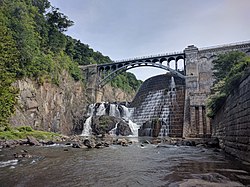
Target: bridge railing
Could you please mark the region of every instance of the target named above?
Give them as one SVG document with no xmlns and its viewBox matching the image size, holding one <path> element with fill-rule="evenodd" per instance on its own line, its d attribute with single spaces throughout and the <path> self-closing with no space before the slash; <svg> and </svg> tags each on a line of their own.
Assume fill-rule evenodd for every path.
<svg viewBox="0 0 250 187">
<path fill-rule="evenodd" d="M 220 48 L 229 47 L 230 47 L 238 45 L 250 44 L 250 41 L 242 41 L 244 42 L 239 42 L 227 44 L 219 45 L 208 47 L 199 48 L 199 51 L 207 50 Z"/>
<path fill-rule="evenodd" d="M 175 52 L 160 54 L 147 56 L 139 57 L 131 58 L 127 59 L 117 60 L 113 61 L 114 63 L 125 62 L 137 60 L 139 60 L 151 58 L 163 57 L 167 56 L 171 56 L 181 54 L 183 54 L 182 50 L 181 52 Z"/>
</svg>

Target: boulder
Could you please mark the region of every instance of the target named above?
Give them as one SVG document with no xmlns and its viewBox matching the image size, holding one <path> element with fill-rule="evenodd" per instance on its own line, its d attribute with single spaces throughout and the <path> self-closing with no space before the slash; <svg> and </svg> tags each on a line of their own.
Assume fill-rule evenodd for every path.
<svg viewBox="0 0 250 187">
<path fill-rule="evenodd" d="M 125 136 L 132 135 L 132 132 L 130 128 L 129 129 L 129 124 L 121 120 L 118 124 L 117 127 L 116 131 L 116 135 L 120 135 Z"/>
<path fill-rule="evenodd" d="M 92 139 L 85 139 L 83 142 L 84 145 L 89 148 L 94 148 L 96 146 L 94 140 Z"/>
<path fill-rule="evenodd" d="M 27 143 L 32 146 L 35 145 L 35 146 L 39 146 L 41 144 L 36 140 L 37 139 L 32 136 L 27 136 Z"/>
<path fill-rule="evenodd" d="M 78 143 L 73 143 L 72 146 L 72 148 L 81 148 L 80 144 Z"/>
<path fill-rule="evenodd" d="M 128 146 L 128 141 L 124 138 L 120 138 L 122 139 L 117 139 L 116 143 L 119 145 L 126 146 Z"/>
<path fill-rule="evenodd" d="M 92 118 L 92 124 L 91 126 L 93 134 L 98 135 L 103 135 L 108 133 L 113 129 L 114 129 L 116 125 L 119 121 L 119 119 L 112 116 L 108 116 L 105 115 L 101 116 L 96 116 Z"/>
</svg>

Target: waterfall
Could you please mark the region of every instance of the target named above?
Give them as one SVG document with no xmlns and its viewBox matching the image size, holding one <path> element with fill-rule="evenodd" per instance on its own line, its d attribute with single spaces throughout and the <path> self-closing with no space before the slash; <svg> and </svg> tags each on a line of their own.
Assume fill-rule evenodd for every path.
<svg viewBox="0 0 250 187">
<path fill-rule="evenodd" d="M 176 86 L 175 83 L 174 77 L 172 75 L 171 80 L 170 86 L 171 90 L 171 91 L 175 91 Z"/>
<path fill-rule="evenodd" d="M 110 135 L 111 135 L 115 136 L 116 134 L 117 127 L 118 123 L 116 123 L 115 128 L 113 128 L 110 132 L 109 130 Z"/>
<path fill-rule="evenodd" d="M 106 110 L 105 105 L 104 103 L 101 103 L 97 110 L 96 114 L 97 116 L 101 116 L 106 114 Z"/>
<path fill-rule="evenodd" d="M 90 104 L 88 108 L 88 113 L 87 114 L 88 116 L 92 116 L 94 113 L 95 104 Z"/>
<path fill-rule="evenodd" d="M 146 87 L 142 92 L 142 99 L 138 98 L 140 100 L 140 104 L 136 106 L 135 111 L 132 117 L 133 122 L 141 126 L 139 130 L 139 134 L 143 136 L 159 136 L 161 137 L 170 135 L 171 116 L 175 116 L 180 115 L 173 112 L 180 110 L 176 96 L 177 91 L 176 90 L 175 76 L 169 76 L 165 83 L 162 79 L 162 82 L 152 82 L 151 86 L 157 84 L 166 84 L 166 87 L 163 89 L 154 90 L 152 89 L 145 93 Z M 160 125 L 155 126 L 156 121 L 160 120 Z M 175 128 L 173 132 L 176 132 Z"/>
<path fill-rule="evenodd" d="M 119 104 L 111 104 L 113 103 L 109 104 L 109 111 L 108 115 L 111 116 L 115 116 L 113 117 L 119 118 L 128 124 L 131 130 L 133 135 L 132 136 L 136 137 L 138 136 L 138 132 L 139 126 L 135 123 L 134 123 L 130 120 L 131 118 L 131 113 L 133 112 L 133 108 L 127 108 L 126 106 Z M 105 103 L 101 103 L 99 106 L 96 104 L 90 104 L 88 108 L 88 112 L 87 115 L 89 116 L 86 120 L 84 124 L 84 128 L 81 135 L 84 136 L 90 136 L 92 131 L 91 125 L 93 116 L 100 116 L 108 114 L 106 112 Z M 118 123 L 117 123 L 115 127 L 115 128 L 110 131 L 110 134 L 115 135 L 116 135 L 116 131 Z M 121 111 L 120 113 L 119 107 L 123 109 Z"/>
<path fill-rule="evenodd" d="M 92 133 L 91 123 L 92 121 L 92 116 L 91 116 L 87 118 L 84 124 L 84 128 L 82 132 L 81 136 L 90 136 Z"/>
<path fill-rule="evenodd" d="M 119 118 L 120 118 L 120 112 L 118 108 L 119 106 L 116 104 L 110 104 L 110 108 L 108 109 L 110 109 L 109 114 L 109 116 L 113 116 Z"/>
<path fill-rule="evenodd" d="M 159 118 L 160 105 L 164 104 L 163 99 L 164 94 L 164 90 L 158 90 L 154 92 L 153 91 L 149 92 L 149 93 L 144 100 L 140 106 L 141 107 L 136 108 L 136 110 L 133 114 L 133 121 L 138 124 L 142 125 L 146 121 Z"/>
<path fill-rule="evenodd" d="M 132 132 L 132 136 L 134 137 L 138 137 L 138 130 L 140 126 L 141 125 L 138 125 L 130 120 L 129 119 L 129 123 L 128 123 L 130 128 Z"/>
<path fill-rule="evenodd" d="M 126 106 L 122 105 L 121 104 L 122 110 L 122 115 L 121 115 L 123 119 L 125 119 L 127 122 L 131 117 L 131 115 L 133 112 L 134 111 L 133 108 L 127 108 Z"/>
</svg>

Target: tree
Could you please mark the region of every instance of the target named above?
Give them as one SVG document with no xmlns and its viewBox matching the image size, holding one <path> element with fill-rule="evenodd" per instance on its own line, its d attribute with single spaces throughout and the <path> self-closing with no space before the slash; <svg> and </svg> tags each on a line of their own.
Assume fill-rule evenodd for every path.
<svg viewBox="0 0 250 187">
<path fill-rule="evenodd" d="M 223 104 L 230 93 L 235 89 L 237 89 L 241 81 L 245 76 L 249 74 L 250 68 L 250 57 L 245 54 L 241 52 L 236 51 L 220 55 L 219 56 L 217 60 L 213 61 L 214 66 L 213 71 L 214 69 L 214 74 L 215 80 L 214 84 L 212 88 L 212 92 L 208 99 L 207 105 L 208 111 L 208 116 L 212 118 L 213 118 L 216 113 L 220 108 Z"/>
<path fill-rule="evenodd" d="M 64 32 L 67 31 L 68 28 L 74 24 L 74 22 L 68 19 L 68 17 L 63 14 L 64 13 L 59 12 L 59 9 L 54 7 L 50 7 L 53 9 L 48 13 L 46 15 L 47 20 L 51 27 L 51 28 L 55 28 L 56 29 L 60 32 Z"/>
</svg>

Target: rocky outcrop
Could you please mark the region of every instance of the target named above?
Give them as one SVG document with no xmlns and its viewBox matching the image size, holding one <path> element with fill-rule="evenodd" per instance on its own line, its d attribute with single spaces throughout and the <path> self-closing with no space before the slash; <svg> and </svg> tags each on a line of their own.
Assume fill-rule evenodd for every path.
<svg viewBox="0 0 250 187">
<path fill-rule="evenodd" d="M 66 135 L 75 134 L 81 134 L 86 117 L 85 118 L 87 106 L 91 103 L 92 96 L 87 94 L 85 86 L 82 82 L 75 82 L 69 74 L 64 71 L 59 79 L 59 83 L 58 85 L 47 82 L 39 84 L 35 81 L 29 79 L 19 80 L 13 85 L 19 89 L 18 103 L 16 106 L 16 112 L 10 119 L 10 123 L 14 126 L 30 126 L 35 129 L 61 133 Z M 134 94 L 128 94 L 121 90 L 107 85 L 104 89 L 104 101 L 124 101 L 131 100 Z"/>
<path fill-rule="evenodd" d="M 102 101 L 109 102 L 114 102 L 125 101 L 129 102 L 132 101 L 135 95 L 135 92 L 128 93 L 119 88 L 115 88 L 108 84 L 107 85 L 106 84 L 102 90 L 103 94 Z"/>
<path fill-rule="evenodd" d="M 22 80 L 18 80 L 14 85 L 19 89 L 18 103 L 16 106 L 16 110 L 15 114 L 11 117 L 10 122 L 13 126 L 30 126 L 35 129 L 55 132 L 59 132 L 63 134 L 71 134 L 74 128 L 74 121 L 78 122 L 85 113 L 88 102 L 85 93 L 84 85 L 80 82 L 75 82 L 66 72 L 62 72 L 62 74 L 59 80 L 59 86 L 51 83 L 44 82 L 41 86 L 36 82 L 29 79 Z"/>
<path fill-rule="evenodd" d="M 95 135 L 103 135 L 107 134 L 113 129 L 115 129 L 115 134 L 118 135 L 127 136 L 132 134 L 128 124 L 122 120 L 118 118 L 111 116 L 104 115 L 102 116 L 94 116 L 92 119 L 92 123 L 91 127 L 92 129 L 92 133 Z M 117 127 L 116 129 L 114 128 Z"/>
</svg>

